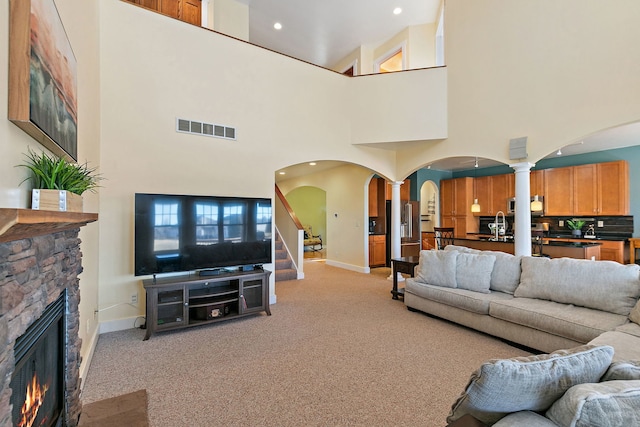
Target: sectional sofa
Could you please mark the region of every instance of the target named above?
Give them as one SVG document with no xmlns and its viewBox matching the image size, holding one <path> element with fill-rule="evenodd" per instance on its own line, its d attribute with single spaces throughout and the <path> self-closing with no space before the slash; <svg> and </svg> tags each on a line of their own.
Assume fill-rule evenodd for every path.
<svg viewBox="0 0 640 427">
<path fill-rule="evenodd" d="M 463 417 L 472 415 L 484 425 L 500 427 L 615 426 L 640 425 L 640 281 L 640 265 L 624 265 L 611 261 L 595 261 L 564 258 L 520 257 L 500 252 L 482 251 L 451 245 L 442 250 L 421 251 L 414 278 L 406 279 L 404 301 L 409 310 L 425 312 L 546 353 L 527 357 L 488 361 L 472 374 L 468 385 L 454 404 L 447 420 L 452 425 L 469 425 Z"/>
<path fill-rule="evenodd" d="M 565 258 L 521 257 L 501 252 L 476 250 L 450 244 L 442 251 L 420 251 L 420 263 L 416 268 L 415 277 L 406 279 L 404 301 L 409 309 L 423 312 L 544 352 L 566 349 L 589 343 L 612 345 L 616 349 L 614 360 L 640 359 L 640 266 L 636 265 L 624 265 L 611 261 L 596 261 Z"/>
</svg>

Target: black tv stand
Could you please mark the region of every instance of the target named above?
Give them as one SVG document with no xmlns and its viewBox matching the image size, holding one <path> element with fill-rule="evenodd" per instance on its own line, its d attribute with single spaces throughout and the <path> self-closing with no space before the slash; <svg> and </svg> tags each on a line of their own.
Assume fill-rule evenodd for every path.
<svg viewBox="0 0 640 427">
<path fill-rule="evenodd" d="M 201 325 L 256 314 L 264 311 L 267 315 L 271 314 L 269 304 L 269 279 L 271 272 L 267 270 L 255 270 L 248 272 L 237 271 L 233 272 L 223 269 L 218 269 L 214 276 L 207 277 L 191 276 L 173 277 L 143 280 L 143 285 L 146 291 L 146 333 L 144 339 L 148 340 L 153 333 L 163 331 Z"/>
</svg>

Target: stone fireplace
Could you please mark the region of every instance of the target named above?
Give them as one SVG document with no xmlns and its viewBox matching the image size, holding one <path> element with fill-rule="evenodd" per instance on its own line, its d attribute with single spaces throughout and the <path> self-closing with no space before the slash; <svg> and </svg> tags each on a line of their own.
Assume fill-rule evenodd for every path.
<svg viewBox="0 0 640 427">
<path fill-rule="evenodd" d="M 97 219 L 97 214 L 92 214 L 16 209 L 0 209 L 0 343 L 0 427 L 9 427 L 13 425 L 12 412 L 12 395 L 11 382 L 16 364 L 14 351 L 16 342 L 34 322 L 40 319 L 47 308 L 62 297 L 64 301 L 64 309 L 61 356 L 62 396 L 54 396 L 62 403 L 61 420 L 55 425 L 76 426 L 81 410 L 79 373 L 81 340 L 79 336 L 79 314 L 78 307 L 80 299 L 78 274 L 82 271 L 79 232 L 80 227 Z M 19 394 L 24 395 L 22 389 Z"/>
</svg>

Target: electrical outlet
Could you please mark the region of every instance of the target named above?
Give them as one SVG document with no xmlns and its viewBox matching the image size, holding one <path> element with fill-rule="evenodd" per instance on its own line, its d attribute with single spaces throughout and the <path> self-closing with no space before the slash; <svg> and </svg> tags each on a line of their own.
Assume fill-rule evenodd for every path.
<svg viewBox="0 0 640 427">
<path fill-rule="evenodd" d="M 600 227 L 604 227 L 604 225 L 603 221 L 597 221 L 597 227 L 602 228 Z"/>
<path fill-rule="evenodd" d="M 138 304 L 138 293 L 136 292 L 131 294 L 131 304 Z"/>
<path fill-rule="evenodd" d="M 564 221 L 563 220 L 559 220 L 558 222 L 558 226 L 561 227 L 565 226 L 564 225 Z"/>
</svg>

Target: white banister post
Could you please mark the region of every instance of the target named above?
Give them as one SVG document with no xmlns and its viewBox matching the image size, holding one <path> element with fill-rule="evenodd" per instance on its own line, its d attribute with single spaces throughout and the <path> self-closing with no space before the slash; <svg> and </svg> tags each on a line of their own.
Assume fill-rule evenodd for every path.
<svg viewBox="0 0 640 427">
<path fill-rule="evenodd" d="M 530 169 L 536 165 L 528 162 L 523 162 L 510 165 L 515 171 L 515 209 L 514 252 L 516 256 L 531 256 L 532 252 L 531 233 L 530 178 Z"/>
</svg>

